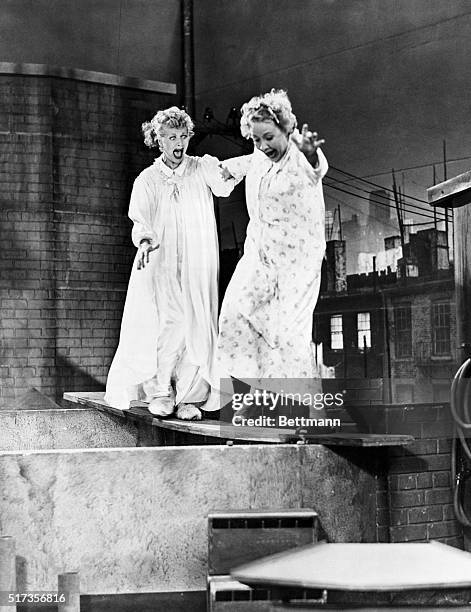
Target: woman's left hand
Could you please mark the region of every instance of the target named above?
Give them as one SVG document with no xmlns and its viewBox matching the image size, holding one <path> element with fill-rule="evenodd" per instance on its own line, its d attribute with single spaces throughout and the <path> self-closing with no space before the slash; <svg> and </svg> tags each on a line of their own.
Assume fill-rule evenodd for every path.
<svg viewBox="0 0 471 612">
<path fill-rule="evenodd" d="M 229 171 L 224 165 L 220 163 L 219 165 L 220 173 L 221 171 L 221 176 L 224 181 L 227 181 L 235 178 L 233 176 Z"/>
</svg>

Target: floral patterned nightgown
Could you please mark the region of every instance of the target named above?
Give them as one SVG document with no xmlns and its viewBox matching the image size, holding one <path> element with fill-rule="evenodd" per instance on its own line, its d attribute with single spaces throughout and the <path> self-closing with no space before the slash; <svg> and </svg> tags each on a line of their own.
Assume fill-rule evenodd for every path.
<svg viewBox="0 0 471 612">
<path fill-rule="evenodd" d="M 258 150 L 247 156 L 226 160 L 223 164 L 238 181 L 246 177 L 247 206 L 250 218 L 243 256 L 239 262 L 226 292 L 220 314 L 216 361 L 220 375 L 241 378 L 308 378 L 316 377 L 311 348 L 313 311 L 319 294 L 322 262 L 325 250 L 324 203 L 321 179 L 329 169 L 324 155 L 318 150 L 319 162 L 316 168 L 312 167 L 294 143 L 290 142 L 286 153 L 280 161 L 274 162 Z"/>
</svg>

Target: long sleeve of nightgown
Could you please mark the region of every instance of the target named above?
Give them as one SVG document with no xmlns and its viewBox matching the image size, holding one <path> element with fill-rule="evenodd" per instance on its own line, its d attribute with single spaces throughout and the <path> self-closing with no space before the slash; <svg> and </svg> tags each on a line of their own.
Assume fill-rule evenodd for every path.
<svg viewBox="0 0 471 612">
<path fill-rule="evenodd" d="M 203 174 L 203 177 L 206 183 L 209 187 L 214 195 L 218 197 L 228 197 L 237 183 L 234 179 L 223 180 L 222 171 L 219 164 L 220 164 L 219 160 L 215 157 L 209 155 L 205 155 L 199 159 L 199 165 Z"/>
<path fill-rule="evenodd" d="M 327 160 L 325 156 L 319 147 L 317 150 L 318 159 L 318 163 L 316 167 L 311 166 L 313 174 L 316 180 L 317 181 L 321 180 L 327 172 L 329 167 Z"/>
<path fill-rule="evenodd" d="M 236 185 L 246 176 L 253 161 L 253 154 L 248 155 L 240 156 L 228 159 L 221 162 L 221 165 L 227 169 L 234 178 Z"/>
<path fill-rule="evenodd" d="M 155 217 L 157 209 L 157 205 L 155 193 L 151 186 L 143 177 L 139 176 L 134 183 L 130 201 L 129 212 L 129 218 L 133 221 L 132 236 L 133 243 L 137 248 L 143 239 L 148 239 L 150 243 L 154 246 L 159 243 L 159 238 L 153 226 L 153 221 Z"/>
</svg>

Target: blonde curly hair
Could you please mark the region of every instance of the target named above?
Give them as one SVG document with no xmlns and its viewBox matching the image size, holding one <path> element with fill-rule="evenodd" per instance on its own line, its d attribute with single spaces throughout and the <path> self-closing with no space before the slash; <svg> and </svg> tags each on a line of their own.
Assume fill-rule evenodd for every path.
<svg viewBox="0 0 471 612">
<path fill-rule="evenodd" d="M 144 144 L 152 149 L 158 147 L 158 137 L 163 127 L 182 129 L 187 128 L 189 137 L 194 136 L 194 124 L 190 116 L 183 110 L 175 106 L 173 106 L 166 109 L 158 111 L 154 117 L 148 122 L 142 123 L 142 131 L 144 135 Z"/>
<path fill-rule="evenodd" d="M 292 107 L 286 91 L 281 89 L 279 90 L 272 89 L 270 92 L 254 97 L 248 102 L 243 105 L 241 109 L 242 116 L 240 126 L 242 136 L 247 139 L 251 137 L 252 124 L 256 122 L 271 121 L 287 135 L 291 134 L 297 125 L 297 121 L 296 117 L 292 111 Z"/>
</svg>

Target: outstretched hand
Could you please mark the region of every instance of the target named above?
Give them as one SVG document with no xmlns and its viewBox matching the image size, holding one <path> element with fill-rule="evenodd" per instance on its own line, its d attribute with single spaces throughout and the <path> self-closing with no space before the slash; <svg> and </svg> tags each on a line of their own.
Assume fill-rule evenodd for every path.
<svg viewBox="0 0 471 612">
<path fill-rule="evenodd" d="M 153 246 L 146 240 L 140 243 L 138 248 L 137 259 L 137 270 L 144 269 L 149 262 L 150 257 L 150 253 L 158 249 L 160 245 Z"/>
<path fill-rule="evenodd" d="M 325 140 L 318 137 L 318 133 L 310 131 L 308 124 L 304 123 L 300 132 L 298 131 L 292 135 L 292 139 L 301 151 L 311 163 L 317 164 L 317 150 L 321 145 L 325 143 Z"/>
</svg>

